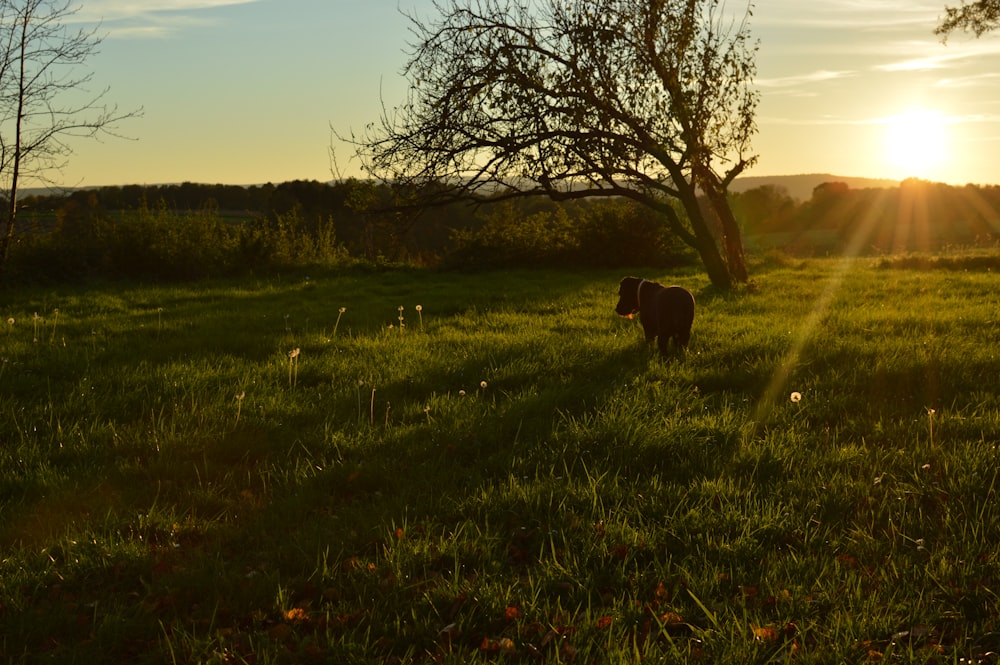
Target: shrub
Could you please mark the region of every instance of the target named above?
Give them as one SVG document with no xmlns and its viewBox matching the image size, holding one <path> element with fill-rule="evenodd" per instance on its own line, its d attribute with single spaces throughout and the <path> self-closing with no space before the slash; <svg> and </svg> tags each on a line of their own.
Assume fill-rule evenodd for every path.
<svg viewBox="0 0 1000 665">
<path fill-rule="evenodd" d="M 570 211 L 563 206 L 536 212 L 525 211 L 509 203 L 496 208 L 479 229 L 454 232 L 455 250 L 447 257 L 446 265 L 453 267 L 539 267 L 568 266 L 610 268 L 632 266 L 669 266 L 692 261 L 692 253 L 648 209 L 624 200 L 607 200 L 579 206 Z"/>
<path fill-rule="evenodd" d="M 563 208 L 526 214 L 511 203 L 506 203 L 496 207 L 487 218 L 485 224 L 477 230 L 456 231 L 453 236 L 455 248 L 445 263 L 451 267 L 534 267 L 569 264 L 577 252 L 579 243 L 573 222 Z"/>
<path fill-rule="evenodd" d="M 581 264 L 590 267 L 613 268 L 631 266 L 668 266 L 691 261 L 691 250 L 672 234 L 661 219 L 657 219 L 649 209 L 628 201 L 618 200 L 594 202 L 584 210 L 579 228 L 579 259 Z"/>
<path fill-rule="evenodd" d="M 136 211 L 114 218 L 88 210 L 81 216 L 61 215 L 51 231 L 21 236 L 7 266 L 7 278 L 13 281 L 41 283 L 93 278 L 169 281 L 186 281 L 340 262 L 346 259 L 346 252 L 336 241 L 332 219 L 307 226 L 295 211 L 272 219 L 232 223 L 223 220 L 214 209 L 182 214 L 161 206 L 153 210 L 143 207 Z"/>
</svg>

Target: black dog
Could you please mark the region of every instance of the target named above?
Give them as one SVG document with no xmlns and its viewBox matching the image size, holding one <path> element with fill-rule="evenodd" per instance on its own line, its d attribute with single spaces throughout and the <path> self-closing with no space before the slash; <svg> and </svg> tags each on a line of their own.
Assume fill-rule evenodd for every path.
<svg viewBox="0 0 1000 665">
<path fill-rule="evenodd" d="M 626 277 L 621 280 L 619 291 L 619 301 L 615 309 L 617 314 L 630 318 L 639 312 L 647 343 L 651 342 L 657 337 L 660 354 L 666 357 L 669 340 L 673 340 L 676 349 L 684 350 L 688 344 L 695 311 L 695 299 L 689 291 L 679 286 L 665 287 L 657 283 L 634 277 Z"/>
</svg>

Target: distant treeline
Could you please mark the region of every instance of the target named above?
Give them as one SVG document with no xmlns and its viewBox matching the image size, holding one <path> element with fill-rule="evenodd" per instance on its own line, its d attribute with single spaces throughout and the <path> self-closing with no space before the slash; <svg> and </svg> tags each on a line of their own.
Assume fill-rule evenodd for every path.
<svg viewBox="0 0 1000 665">
<path fill-rule="evenodd" d="M 968 185 L 959 187 L 909 178 L 894 188 L 851 189 L 843 182 L 829 182 L 817 186 L 809 200 L 801 203 L 794 200 L 781 187 L 765 186 L 733 195 L 733 205 L 751 244 L 779 248 L 788 253 L 802 255 L 850 252 L 854 254 L 879 254 L 909 252 L 932 252 L 944 247 L 993 244 L 1000 238 L 1000 187 Z"/>
<path fill-rule="evenodd" d="M 368 181 L 348 180 L 340 182 L 295 181 L 250 187 L 185 183 L 176 185 L 106 187 L 22 198 L 18 237 L 6 270 L 7 279 L 38 282 L 92 277 L 170 280 L 259 273 L 287 268 L 355 262 L 399 263 L 457 269 L 541 266 L 614 267 L 667 267 L 698 260 L 651 211 L 619 198 L 557 204 L 538 198 L 480 206 L 458 204 L 421 211 L 406 207 L 406 194 Z M 796 255 L 930 251 L 946 246 L 995 243 L 1000 236 L 1000 187 L 952 186 L 909 179 L 896 188 L 851 190 L 845 183 L 831 182 L 817 186 L 808 202 L 794 201 L 783 188 L 769 185 L 732 195 L 733 206 L 743 226 L 749 251 L 774 248 Z"/>
</svg>

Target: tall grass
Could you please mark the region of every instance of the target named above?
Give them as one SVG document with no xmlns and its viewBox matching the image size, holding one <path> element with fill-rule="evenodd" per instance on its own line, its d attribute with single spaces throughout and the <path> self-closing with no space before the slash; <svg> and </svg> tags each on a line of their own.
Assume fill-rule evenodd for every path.
<svg viewBox="0 0 1000 665">
<path fill-rule="evenodd" d="M 993 273 L 880 269 L 862 260 L 759 266 L 755 288 L 737 296 L 715 293 L 699 273 L 643 276 L 690 287 L 699 303 L 688 354 L 663 361 L 642 343 L 637 324 L 612 315 L 619 273 L 526 271 L 459 276 L 410 271 L 316 275 L 309 279 L 220 282 L 180 287 L 113 287 L 8 293 L 0 317 L 15 320 L 0 337 L 0 652 L 8 662 L 595 662 L 955 662 L 988 659 L 997 648 L 999 507 L 996 493 L 1000 412 L 996 353 L 998 297 Z"/>
</svg>

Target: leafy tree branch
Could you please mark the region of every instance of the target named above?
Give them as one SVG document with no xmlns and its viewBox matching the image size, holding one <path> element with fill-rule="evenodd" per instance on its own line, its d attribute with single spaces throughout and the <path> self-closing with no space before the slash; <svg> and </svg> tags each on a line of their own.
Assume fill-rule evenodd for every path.
<svg viewBox="0 0 1000 665">
<path fill-rule="evenodd" d="M 979 0 L 968 4 L 964 0 L 959 7 L 947 6 L 945 10 L 945 16 L 935 30 L 935 34 L 941 35 L 945 39 L 956 30 L 970 32 L 979 37 L 1000 27 L 1000 0 Z"/>
</svg>

